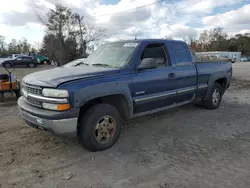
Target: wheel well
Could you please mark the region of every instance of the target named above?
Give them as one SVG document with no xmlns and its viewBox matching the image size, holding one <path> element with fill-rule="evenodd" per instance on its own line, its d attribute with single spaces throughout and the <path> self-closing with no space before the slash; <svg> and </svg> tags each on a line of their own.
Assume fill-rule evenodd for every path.
<svg viewBox="0 0 250 188">
<path fill-rule="evenodd" d="M 90 108 L 98 104 L 103 103 L 109 104 L 115 107 L 118 111 L 121 116 L 121 117 L 125 117 L 129 116 L 129 112 L 127 99 L 126 99 L 124 95 L 120 94 L 114 94 L 116 95 L 111 95 L 103 97 L 96 98 L 89 101 L 82 106 L 80 110 L 80 114 L 84 113 Z"/>
<path fill-rule="evenodd" d="M 219 83 L 224 90 L 226 87 L 226 83 L 227 79 L 226 78 L 222 78 L 215 81 L 215 82 Z"/>
<path fill-rule="evenodd" d="M 92 107 L 98 104 L 104 103 L 109 104 L 115 107 L 118 111 L 121 117 L 125 119 L 126 118 L 129 116 L 129 111 L 128 102 L 125 96 L 121 94 L 114 94 L 116 95 L 111 95 L 103 97 L 96 98 L 89 101 L 82 106 L 80 110 L 80 116 L 85 113 Z M 78 126 L 79 124 L 80 117 L 78 120 Z M 78 135 L 79 133 L 79 127 L 78 129 Z"/>
</svg>

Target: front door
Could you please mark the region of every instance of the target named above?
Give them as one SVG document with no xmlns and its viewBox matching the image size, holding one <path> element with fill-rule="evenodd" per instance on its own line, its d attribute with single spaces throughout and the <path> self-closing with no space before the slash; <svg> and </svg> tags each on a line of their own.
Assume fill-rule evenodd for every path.
<svg viewBox="0 0 250 188">
<path fill-rule="evenodd" d="M 16 66 L 23 66 L 25 63 L 25 59 L 22 57 L 17 57 L 14 61 L 13 59 L 13 64 Z"/>
<path fill-rule="evenodd" d="M 160 43 L 148 43 L 143 45 L 139 51 L 140 58 L 138 58 L 138 62 L 145 58 L 155 58 L 157 63 L 157 68 L 151 69 L 139 70 L 135 70 L 132 77 L 132 94 L 134 105 L 134 113 L 136 114 L 153 110 L 174 104 L 174 99 L 176 95 L 175 87 L 176 83 L 176 79 L 173 77 L 174 69 L 170 64 L 168 56 L 167 51 L 164 44 Z"/>
</svg>

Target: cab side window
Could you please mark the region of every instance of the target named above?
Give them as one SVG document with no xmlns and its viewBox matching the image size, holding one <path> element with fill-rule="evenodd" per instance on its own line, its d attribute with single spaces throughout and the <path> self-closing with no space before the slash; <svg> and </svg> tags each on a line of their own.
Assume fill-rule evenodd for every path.
<svg viewBox="0 0 250 188">
<path fill-rule="evenodd" d="M 151 44 L 147 46 L 146 46 L 142 54 L 141 59 L 142 61 L 145 58 L 154 58 L 156 61 L 158 67 L 164 67 L 168 66 L 168 59 L 166 55 L 166 50 L 164 46 L 164 44 Z"/>
<path fill-rule="evenodd" d="M 172 47 L 172 49 L 174 53 L 174 57 L 176 66 L 182 66 L 192 64 L 192 59 L 189 59 L 193 57 L 190 57 L 190 52 L 186 46 L 182 43 L 180 43 L 174 42 L 171 47 Z"/>
</svg>

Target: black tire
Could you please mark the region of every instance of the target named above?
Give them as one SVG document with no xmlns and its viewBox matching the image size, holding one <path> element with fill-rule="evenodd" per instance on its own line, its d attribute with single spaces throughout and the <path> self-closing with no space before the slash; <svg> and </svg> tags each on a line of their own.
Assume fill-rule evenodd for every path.
<svg viewBox="0 0 250 188">
<path fill-rule="evenodd" d="M 33 63 L 29 63 L 28 66 L 30 68 L 35 68 L 35 64 Z"/>
<path fill-rule="evenodd" d="M 216 82 L 215 82 L 210 93 L 209 94 L 208 98 L 203 103 L 205 108 L 208 109 L 216 109 L 220 106 L 222 98 L 223 92 L 223 90 L 220 84 Z M 215 97 L 216 96 L 218 97 Z"/>
<path fill-rule="evenodd" d="M 105 150 L 113 146 L 117 141 L 120 135 L 121 129 L 120 116 L 117 110 L 114 106 L 107 104 L 97 104 L 89 109 L 83 116 L 80 120 L 79 131 L 80 141 L 84 148 L 92 152 L 100 151 Z M 99 142 L 96 137 L 100 133 L 96 131 L 99 131 L 99 127 L 97 130 L 96 127 L 100 121 L 100 120 L 105 117 L 111 117 L 113 121 L 114 119 L 115 125 L 115 127 L 113 132 L 112 133 L 113 135 L 111 139 L 106 142 L 102 143 Z"/>
<path fill-rule="evenodd" d="M 40 62 L 42 63 L 41 64 L 45 65 L 45 61 L 46 62 L 46 66 L 47 64 L 48 66 L 49 62 L 48 60 L 44 60 Z"/>
<path fill-rule="evenodd" d="M 0 80 L 5 80 L 9 79 L 9 75 L 7 74 L 0 74 Z"/>
<path fill-rule="evenodd" d="M 231 59 L 229 59 L 228 62 L 233 63 L 234 63 L 236 62 Z"/>
<path fill-rule="evenodd" d="M 4 102 L 4 93 L 0 93 L 0 102 Z"/>
<path fill-rule="evenodd" d="M 18 91 L 15 91 L 15 93 L 17 100 L 21 97 L 21 93 L 19 89 Z"/>
<path fill-rule="evenodd" d="M 6 63 L 5 62 L 4 67 L 9 68 L 11 67 L 11 64 L 10 63 Z"/>
<path fill-rule="evenodd" d="M 17 89 L 19 90 L 15 91 L 15 93 L 17 100 L 21 97 L 22 93 L 21 95 L 20 84 L 20 83 L 21 82 L 17 81 Z"/>
</svg>

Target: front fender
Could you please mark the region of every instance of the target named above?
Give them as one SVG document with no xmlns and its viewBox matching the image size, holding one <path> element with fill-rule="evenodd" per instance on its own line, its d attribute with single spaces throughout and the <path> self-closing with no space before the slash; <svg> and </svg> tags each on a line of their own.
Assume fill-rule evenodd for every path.
<svg viewBox="0 0 250 188">
<path fill-rule="evenodd" d="M 74 92 L 74 106 L 78 108 L 82 107 L 85 104 L 89 101 L 98 98 L 113 95 L 117 94 L 121 94 L 122 95 L 126 98 L 128 106 L 129 114 L 130 118 L 133 114 L 133 101 L 132 99 L 130 90 L 127 84 L 128 83 L 109 82 L 111 83 L 103 83 L 90 86 L 84 88 L 78 91 Z"/>
</svg>

